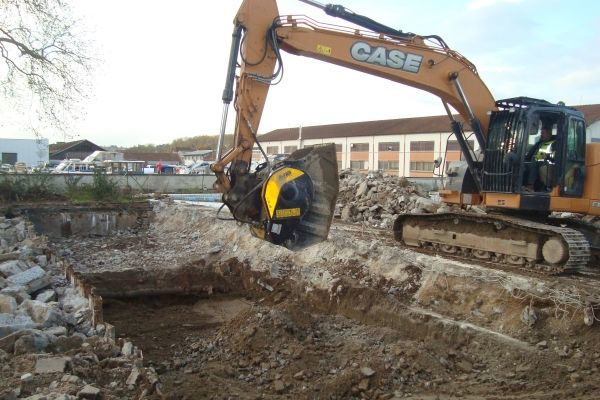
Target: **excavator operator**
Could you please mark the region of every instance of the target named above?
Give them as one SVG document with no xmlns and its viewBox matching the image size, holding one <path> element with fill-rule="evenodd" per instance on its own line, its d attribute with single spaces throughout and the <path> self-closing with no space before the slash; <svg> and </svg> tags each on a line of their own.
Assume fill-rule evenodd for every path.
<svg viewBox="0 0 600 400">
<path fill-rule="evenodd" d="M 529 164 L 527 176 L 527 183 L 525 187 L 525 191 L 533 192 L 541 189 L 545 191 L 552 186 L 552 180 L 554 157 L 554 145 L 555 139 L 552 135 L 552 125 L 544 124 L 541 129 L 541 134 L 540 138 L 528 152 L 525 159 Z"/>
</svg>

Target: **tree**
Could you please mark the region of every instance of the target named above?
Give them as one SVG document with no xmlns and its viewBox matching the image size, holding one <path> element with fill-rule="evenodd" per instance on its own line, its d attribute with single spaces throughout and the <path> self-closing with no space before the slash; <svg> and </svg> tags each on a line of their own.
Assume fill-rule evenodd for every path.
<svg viewBox="0 0 600 400">
<path fill-rule="evenodd" d="M 86 97 L 88 86 L 87 80 L 91 71 L 92 59 L 87 55 L 88 44 L 78 30 L 78 25 L 73 16 L 67 0 L 0 0 L 0 89 L 7 102 L 0 102 L 0 108 L 9 103 L 12 110 L 30 113 L 32 110 L 38 120 L 38 124 L 31 124 L 31 128 L 36 129 L 36 125 L 51 125 L 63 131 L 69 126 L 69 122 L 77 117 L 82 99 Z"/>
</svg>

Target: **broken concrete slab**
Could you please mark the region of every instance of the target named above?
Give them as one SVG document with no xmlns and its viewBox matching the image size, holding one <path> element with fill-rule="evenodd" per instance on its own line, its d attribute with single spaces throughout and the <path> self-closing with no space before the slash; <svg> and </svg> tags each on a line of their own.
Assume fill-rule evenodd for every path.
<svg viewBox="0 0 600 400">
<path fill-rule="evenodd" d="M 19 305 L 18 310 L 26 312 L 31 318 L 35 322 L 39 324 L 43 327 L 48 327 L 60 325 L 63 325 L 65 321 L 64 316 L 55 303 L 54 305 L 34 300 L 25 300 Z"/>
<path fill-rule="evenodd" d="M 56 300 L 56 293 L 53 289 L 49 289 L 41 292 L 36 295 L 35 300 L 38 301 L 45 303 L 48 303 Z"/>
<path fill-rule="evenodd" d="M 38 324 L 33 321 L 29 316 L 25 315 L 15 315 L 0 313 L 0 339 L 14 332 L 19 331 L 24 329 L 28 329 L 37 328 Z"/>
<path fill-rule="evenodd" d="M 39 266 L 37 265 L 24 271 L 11 276 L 7 278 L 8 283 L 15 286 L 21 286 L 25 287 L 27 292 L 30 293 L 34 292 L 49 286 L 51 282 L 50 277 L 46 275 L 46 271 Z"/>
<path fill-rule="evenodd" d="M 80 399 L 85 399 L 94 400 L 99 398 L 101 393 L 100 389 L 90 385 L 86 385 L 77 394 L 77 398 Z"/>
<path fill-rule="evenodd" d="M 12 260 L 10 261 L 6 261 L 0 264 L 0 274 L 5 278 L 21 273 L 23 271 L 20 266 L 18 260 Z"/>
<path fill-rule="evenodd" d="M 36 361 L 35 368 L 34 370 L 36 374 L 42 374 L 61 373 L 65 372 L 70 361 L 70 357 L 53 357 L 51 358 L 41 358 Z"/>
<path fill-rule="evenodd" d="M 13 353 L 16 355 L 22 354 L 35 353 L 43 351 L 50 345 L 51 341 L 49 336 L 38 330 L 32 330 L 27 334 L 23 335 L 16 339 L 13 346 Z"/>
<path fill-rule="evenodd" d="M 67 328 L 64 326 L 53 326 L 55 327 L 51 327 L 44 330 L 45 333 L 50 334 L 56 336 L 66 336 L 68 332 Z"/>
<path fill-rule="evenodd" d="M 0 313 L 2 313 L 14 315 L 17 309 L 17 303 L 15 299 L 15 298 L 6 294 L 1 294 L 0 292 Z"/>
<path fill-rule="evenodd" d="M 25 300 L 29 300 L 30 296 L 27 292 L 25 287 L 21 286 L 8 286 L 0 290 L 0 294 L 5 294 L 15 298 L 15 299 L 19 305 L 21 303 Z"/>
</svg>

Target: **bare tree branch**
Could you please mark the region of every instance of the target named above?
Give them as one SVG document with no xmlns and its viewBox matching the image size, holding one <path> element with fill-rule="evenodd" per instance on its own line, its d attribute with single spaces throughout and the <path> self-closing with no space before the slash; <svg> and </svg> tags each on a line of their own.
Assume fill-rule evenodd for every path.
<svg viewBox="0 0 600 400">
<path fill-rule="evenodd" d="M 78 22 L 74 21 L 68 4 L 66 0 L 0 0 L 0 61 L 4 61 L 0 66 L 0 89 L 7 101 L 1 103 L 0 107 L 10 106 L 18 111 L 22 102 L 26 103 L 27 113 L 35 113 L 38 120 L 45 125 L 50 125 L 61 130 L 67 129 L 70 121 L 79 115 L 81 100 L 86 97 L 93 60 L 88 54 L 89 46 L 78 30 Z"/>
</svg>

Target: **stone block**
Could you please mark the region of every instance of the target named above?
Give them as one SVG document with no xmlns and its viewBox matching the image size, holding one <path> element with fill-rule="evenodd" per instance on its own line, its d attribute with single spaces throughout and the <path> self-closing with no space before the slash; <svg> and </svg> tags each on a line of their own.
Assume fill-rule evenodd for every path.
<svg viewBox="0 0 600 400">
<path fill-rule="evenodd" d="M 26 312 L 34 322 L 38 323 L 41 327 L 46 328 L 54 326 L 65 325 L 65 320 L 62 312 L 55 303 L 53 304 L 44 303 L 34 300 L 25 300 L 19 305 L 18 309 Z"/>
<path fill-rule="evenodd" d="M 34 353 L 38 353 L 43 351 L 47 348 L 50 343 L 49 337 L 42 332 L 38 331 L 33 331 L 32 333 L 22 336 L 17 339 L 14 344 L 14 354 L 16 355 Z"/>
<path fill-rule="evenodd" d="M 11 334 L 11 333 L 26 329 L 38 328 L 38 324 L 33 321 L 29 316 L 23 315 L 18 315 L 4 314 L 0 313 L 0 339 Z"/>
<path fill-rule="evenodd" d="M 19 265 L 19 261 L 17 260 L 9 260 L 11 261 L 7 261 L 0 264 L 0 273 L 3 277 L 7 278 L 9 277 L 23 272 Z"/>
<path fill-rule="evenodd" d="M 35 300 L 38 301 L 45 303 L 48 303 L 56 300 L 56 294 L 54 290 L 53 289 L 49 289 L 41 292 L 36 295 Z"/>
<path fill-rule="evenodd" d="M 29 300 L 30 296 L 27 292 L 25 287 L 21 286 L 9 286 L 1 290 L 0 289 L 0 294 L 5 294 L 15 298 L 15 299 L 19 305 L 21 303 L 25 300 Z"/>
<path fill-rule="evenodd" d="M 11 276 L 7 278 L 7 282 L 12 285 L 17 286 L 22 286 L 26 288 L 27 293 L 31 293 L 39 290 L 49 286 L 51 282 L 50 277 L 46 275 L 46 271 L 44 271 L 41 267 L 37 265 L 20 273 Z"/>
<path fill-rule="evenodd" d="M 100 398 L 101 390 L 97 388 L 90 385 L 85 385 L 77 394 L 77 398 L 80 399 L 84 399 L 95 400 L 99 398 Z"/>
<path fill-rule="evenodd" d="M 48 260 L 46 255 L 40 255 L 36 257 L 37 263 L 42 267 L 46 267 L 48 263 Z"/>
<path fill-rule="evenodd" d="M 70 358 L 66 357 L 55 357 L 51 358 L 41 358 L 36 361 L 34 372 L 38 374 L 64 373 L 65 372 L 70 361 Z"/>
<path fill-rule="evenodd" d="M 1 294 L 0 292 L 0 313 L 2 313 L 14 315 L 16 311 L 17 307 L 17 303 L 15 299 L 15 298 L 6 294 Z"/>
<path fill-rule="evenodd" d="M 50 334 L 56 336 L 66 336 L 68 332 L 66 327 L 64 326 L 53 326 L 55 327 L 51 327 L 44 330 L 45 333 Z"/>
</svg>

